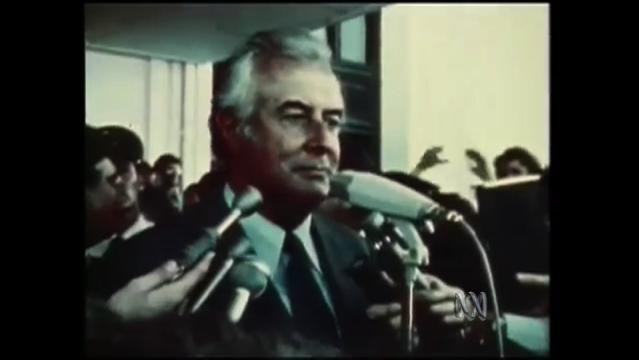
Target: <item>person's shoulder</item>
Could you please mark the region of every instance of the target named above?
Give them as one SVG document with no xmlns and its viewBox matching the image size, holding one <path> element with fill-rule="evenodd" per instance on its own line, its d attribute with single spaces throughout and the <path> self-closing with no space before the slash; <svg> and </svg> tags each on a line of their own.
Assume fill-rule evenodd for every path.
<svg viewBox="0 0 639 360">
<path fill-rule="evenodd" d="M 344 263 L 355 263 L 363 259 L 367 259 L 371 257 L 370 249 L 367 245 L 365 239 L 357 234 L 357 232 L 344 224 L 336 221 L 325 215 L 318 213 L 313 213 L 312 217 L 314 229 L 319 236 L 326 247 L 329 248 L 333 256 L 339 257 L 340 261 Z"/>
<path fill-rule="evenodd" d="M 369 302 L 391 302 L 395 297 L 395 292 L 380 276 L 382 269 L 376 254 L 365 238 L 359 235 L 355 230 L 324 215 L 314 213 L 313 217 L 314 225 L 326 250 L 326 256 L 331 258 L 331 262 L 341 270 L 341 274 L 351 279 Z"/>
<path fill-rule="evenodd" d="M 335 220 L 330 217 L 318 212 L 312 213 L 312 220 L 314 225 L 321 231 L 328 232 L 332 235 L 347 239 L 352 240 L 352 245 L 358 247 L 363 247 L 364 243 L 363 239 L 355 230 L 344 224 Z"/>
</svg>

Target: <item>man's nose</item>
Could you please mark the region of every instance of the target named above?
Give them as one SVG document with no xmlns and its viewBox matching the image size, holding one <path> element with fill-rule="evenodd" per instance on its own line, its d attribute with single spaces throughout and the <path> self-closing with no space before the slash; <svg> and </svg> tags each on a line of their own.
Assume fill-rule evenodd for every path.
<svg viewBox="0 0 639 360">
<path fill-rule="evenodd" d="M 306 145 L 306 151 L 316 156 L 328 155 L 332 162 L 336 163 L 339 161 L 340 149 L 338 133 L 334 129 L 329 128 L 328 124 L 320 119 L 313 119 L 310 126 L 309 133 L 309 138 Z"/>
</svg>

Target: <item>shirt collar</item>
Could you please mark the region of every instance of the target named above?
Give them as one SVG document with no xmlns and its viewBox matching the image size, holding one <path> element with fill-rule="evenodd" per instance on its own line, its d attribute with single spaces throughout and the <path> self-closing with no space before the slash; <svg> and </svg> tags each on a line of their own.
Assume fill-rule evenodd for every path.
<svg viewBox="0 0 639 360">
<path fill-rule="evenodd" d="M 258 257 L 268 265 L 273 274 L 278 266 L 286 233 L 286 231 L 266 218 L 258 212 L 248 217 L 243 218 L 239 221 L 251 243 Z M 309 215 L 304 220 L 293 232 L 301 241 L 315 268 L 321 272 L 319 265 L 318 257 L 314 247 L 311 235 L 311 216 Z M 236 195 L 227 183 L 224 188 L 224 198 L 226 203 L 230 208 Z"/>
<path fill-rule="evenodd" d="M 154 224 L 146 219 L 144 215 L 140 214 L 134 224 L 131 226 L 121 234 L 121 239 L 126 240 L 134 235 L 141 232 L 146 229 L 153 226 Z"/>
</svg>

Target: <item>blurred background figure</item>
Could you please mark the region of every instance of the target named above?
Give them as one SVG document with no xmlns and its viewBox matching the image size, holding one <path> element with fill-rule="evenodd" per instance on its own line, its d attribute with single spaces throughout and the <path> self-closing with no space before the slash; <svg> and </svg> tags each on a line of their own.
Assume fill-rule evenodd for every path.
<svg viewBox="0 0 639 360">
<path fill-rule="evenodd" d="M 184 210 L 185 210 L 199 203 L 200 199 L 198 191 L 198 184 L 193 184 L 189 185 L 184 191 L 183 197 L 184 199 L 184 206 L 183 204 Z"/>
<path fill-rule="evenodd" d="M 85 244 L 85 248 L 88 248 L 111 236 L 116 232 L 117 228 L 113 209 L 116 201 L 116 192 L 115 187 L 122 181 L 121 177 L 117 174 L 116 169 L 113 163 L 107 156 L 105 148 L 101 142 L 98 131 L 94 128 L 89 126 L 85 126 Z"/>
<path fill-rule="evenodd" d="M 154 164 L 153 169 L 157 177 L 157 183 L 158 187 L 166 192 L 170 204 L 176 208 L 181 208 L 182 203 L 181 199 L 182 183 L 182 173 L 183 173 L 181 160 L 172 154 L 164 154 L 159 157 Z"/>
<path fill-rule="evenodd" d="M 541 175 L 543 170 L 542 167 L 536 157 L 527 150 L 521 147 L 512 147 L 505 150 L 501 155 L 497 156 L 494 162 L 495 171 L 497 179 L 526 175 Z"/>
<path fill-rule="evenodd" d="M 153 166 L 153 173 L 150 179 L 151 186 L 145 189 L 144 202 L 144 207 L 145 215 L 152 221 L 157 224 L 168 222 L 176 217 L 182 212 L 183 204 L 183 195 L 182 190 L 183 174 L 182 163 L 179 158 L 171 154 L 163 154 L 155 162 Z"/>
<path fill-rule="evenodd" d="M 112 163 L 119 181 L 112 183 L 115 191 L 115 198 L 113 206 L 113 222 L 116 236 L 104 240 L 86 252 L 92 256 L 98 258 L 102 256 L 112 244 L 114 239 L 123 241 L 154 225 L 141 212 L 139 201 L 139 191 L 141 180 L 138 176 L 137 169 L 143 158 L 143 146 L 141 141 L 135 133 L 125 128 L 117 126 L 109 126 L 96 129 L 99 139 L 104 149 L 105 155 Z"/>
<path fill-rule="evenodd" d="M 139 196 L 143 193 L 145 189 L 151 186 L 154 179 L 154 174 L 152 168 L 148 162 L 143 160 L 136 163 L 136 169 L 138 177 L 138 184 Z"/>
<path fill-rule="evenodd" d="M 210 170 L 203 175 L 199 180 L 197 184 L 197 191 L 200 200 L 211 196 L 220 188 L 222 188 L 227 180 L 227 175 L 223 163 L 214 159 L 215 160 L 211 161 Z"/>
</svg>

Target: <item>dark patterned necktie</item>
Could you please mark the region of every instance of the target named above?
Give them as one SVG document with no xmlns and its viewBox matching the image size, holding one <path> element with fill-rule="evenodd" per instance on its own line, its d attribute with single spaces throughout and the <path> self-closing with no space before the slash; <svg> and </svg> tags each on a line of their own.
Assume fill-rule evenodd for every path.
<svg viewBox="0 0 639 360">
<path fill-rule="evenodd" d="M 333 343 L 337 342 L 337 335 L 333 316 L 312 273 L 313 265 L 299 238 L 288 232 L 284 242 L 283 252 L 289 256 L 288 266 L 285 270 L 288 296 L 290 301 L 294 325 L 296 330 L 311 339 Z"/>
</svg>

